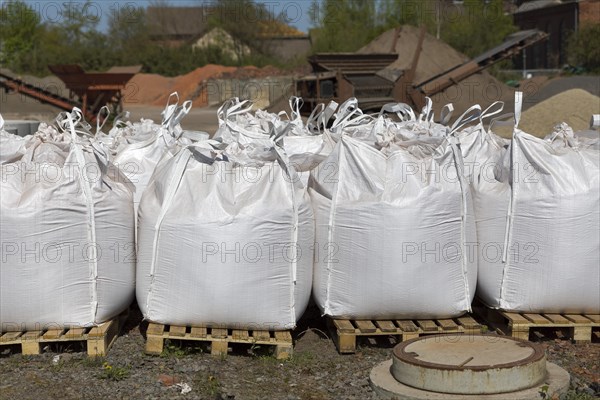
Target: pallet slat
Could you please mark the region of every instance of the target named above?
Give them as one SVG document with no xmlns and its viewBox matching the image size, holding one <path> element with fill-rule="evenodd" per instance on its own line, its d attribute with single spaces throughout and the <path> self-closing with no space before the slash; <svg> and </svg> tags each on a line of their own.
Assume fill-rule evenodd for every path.
<svg viewBox="0 0 600 400">
<path fill-rule="evenodd" d="M 397 320 L 396 322 L 400 328 L 403 332 L 418 332 L 419 328 L 410 320 Z"/>
<path fill-rule="evenodd" d="M 7 332 L 0 337 L 0 344 L 16 344 L 20 345 L 22 354 L 27 355 L 36 355 L 41 353 L 41 344 L 46 343 L 85 342 L 88 356 L 104 356 L 112 345 L 119 333 L 120 328 L 127 317 L 128 314 L 126 310 L 124 313 L 111 320 L 94 327 L 85 328 L 77 327 L 42 330 L 38 330 Z"/>
<path fill-rule="evenodd" d="M 561 315 L 559 314 L 541 314 L 550 321 L 555 324 L 568 324 L 572 322 L 570 321 Z"/>
<path fill-rule="evenodd" d="M 258 341 L 269 341 L 271 337 L 269 331 L 261 330 L 254 330 L 252 335 L 255 340 Z"/>
<path fill-rule="evenodd" d="M 164 331 L 164 327 L 165 328 L 163 324 L 150 323 L 147 330 L 147 334 L 150 335 L 162 335 Z"/>
<path fill-rule="evenodd" d="M 290 332 L 288 331 L 275 331 L 274 334 L 277 341 L 286 342 L 292 342 L 292 337 Z"/>
<path fill-rule="evenodd" d="M 170 335 L 176 337 L 185 337 L 186 333 L 186 327 L 184 326 L 175 326 L 171 325 L 169 331 Z"/>
<path fill-rule="evenodd" d="M 549 329 L 558 337 L 575 340 L 577 342 L 590 342 L 592 338 L 592 329 L 595 327 L 600 327 L 600 318 L 583 314 L 565 314 L 543 313 L 539 314 L 533 313 L 505 312 L 484 307 L 479 311 L 483 313 L 482 317 L 489 321 L 490 325 L 513 337 L 528 340 L 531 334 L 536 337 L 541 336 L 539 330 Z M 570 328 L 568 329 L 555 329 L 557 328 Z"/>
<path fill-rule="evenodd" d="M 417 320 L 417 325 L 423 329 L 423 331 L 438 331 L 438 326 L 434 321 L 430 320 Z"/>
<path fill-rule="evenodd" d="M 595 323 L 600 323 L 600 314 L 584 314 L 585 317 L 589 319 Z"/>
<path fill-rule="evenodd" d="M 207 336 L 207 328 L 205 327 L 192 327 L 190 333 L 190 337 L 195 338 L 206 338 Z"/>
<path fill-rule="evenodd" d="M 45 340 L 49 340 L 56 339 L 62 336 L 64 329 L 52 329 L 54 330 L 49 330 L 45 333 L 44 333 L 43 337 Z"/>
<path fill-rule="evenodd" d="M 96 338 L 104 336 L 111 326 L 111 324 L 115 321 L 110 321 L 102 324 L 91 329 L 88 334 L 88 337 L 91 337 Z"/>
<path fill-rule="evenodd" d="M 443 330 L 457 330 L 459 329 L 459 325 L 451 319 L 441 319 L 436 321 L 438 322 L 438 323 L 442 329 Z"/>
<path fill-rule="evenodd" d="M 457 333 L 473 333 L 481 329 L 481 325 L 468 315 L 458 319 L 394 320 L 345 320 L 328 318 L 327 322 L 339 353 L 354 353 L 356 350 L 356 342 L 358 337 L 366 337 L 371 341 L 374 337 L 381 336 L 398 336 L 401 341 L 410 340 L 424 334 Z"/>
<path fill-rule="evenodd" d="M 234 330 L 233 329 L 232 334 L 233 339 L 238 340 L 247 341 L 249 337 L 248 331 L 246 330 Z"/>
<path fill-rule="evenodd" d="M 537 314 L 527 313 L 523 313 L 525 314 L 522 314 L 525 318 L 536 324 L 546 324 L 550 323 L 550 321 L 541 315 Z"/>
<path fill-rule="evenodd" d="M 251 345 L 257 342 L 263 344 L 275 346 L 275 356 L 279 359 L 284 359 L 290 357 L 293 351 L 293 341 L 292 336 L 289 330 L 283 331 L 275 331 L 238 329 L 216 328 L 210 328 L 198 326 L 170 326 L 169 329 L 164 329 L 164 325 L 152 323 L 150 323 L 147 331 L 146 354 L 157 355 L 162 354 L 164 347 L 164 341 L 167 339 L 176 339 L 186 341 L 201 341 L 210 342 L 211 346 L 211 355 L 216 356 L 224 356 L 228 354 L 229 343 L 245 343 Z"/>
<path fill-rule="evenodd" d="M 83 335 L 85 331 L 85 328 L 70 328 L 63 336 L 68 339 L 74 339 L 79 338 L 83 339 Z"/>
<path fill-rule="evenodd" d="M 375 325 L 383 332 L 396 332 L 398 328 L 394 325 L 392 321 L 382 320 L 384 321 L 375 321 Z"/>
<path fill-rule="evenodd" d="M 371 333 L 376 332 L 377 328 L 376 327 L 371 321 L 367 320 L 357 320 L 355 322 L 359 330 L 363 333 Z"/>
<path fill-rule="evenodd" d="M 354 333 L 356 329 L 355 328 L 349 320 L 339 320 L 335 319 L 337 320 L 333 320 L 334 325 L 335 325 L 339 332 L 346 333 Z"/>
<path fill-rule="evenodd" d="M 211 332 L 212 339 L 213 338 L 227 338 L 228 334 L 227 329 L 221 328 L 213 328 Z"/>
<path fill-rule="evenodd" d="M 22 332 L 6 332 L 0 339 L 0 343 L 10 342 L 15 340 L 21 336 L 22 334 Z"/>
<path fill-rule="evenodd" d="M 38 340 L 41 335 L 42 337 L 42 331 L 29 331 L 24 334 L 21 337 L 22 340 Z"/>
<path fill-rule="evenodd" d="M 592 321 L 582 315 L 572 314 L 564 314 L 565 318 L 566 318 L 578 324 L 585 324 L 592 323 Z"/>
<path fill-rule="evenodd" d="M 507 318 L 508 318 L 511 323 L 512 326 L 520 325 L 529 326 L 531 323 L 531 321 L 521 315 L 517 313 L 502 312 L 503 315 Z"/>
</svg>

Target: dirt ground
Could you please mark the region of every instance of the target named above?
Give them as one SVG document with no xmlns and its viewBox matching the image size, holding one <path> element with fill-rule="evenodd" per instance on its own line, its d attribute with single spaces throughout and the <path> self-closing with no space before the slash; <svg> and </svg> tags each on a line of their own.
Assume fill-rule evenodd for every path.
<svg viewBox="0 0 600 400">
<path fill-rule="evenodd" d="M 277 361 L 269 352 L 268 348 L 233 347 L 228 357 L 212 358 L 206 346 L 188 346 L 175 342 L 166 346 L 162 356 L 149 356 L 144 354 L 146 324 L 137 310 L 132 313 L 121 336 L 117 338 L 107 357 L 89 360 L 81 348 L 66 346 L 51 349 L 39 356 L 26 356 L 11 353 L 12 348 L 4 348 L 0 358 L 0 399 L 41 399 L 52 398 L 75 399 L 172 399 L 236 399 L 312 400 L 339 399 L 376 400 L 377 396 L 371 390 L 368 379 L 370 371 L 376 364 L 390 358 L 394 340 L 389 338 L 373 343 L 366 340 L 360 341 L 356 354 L 343 356 L 338 354 L 322 319 L 315 308 L 309 308 L 294 334 L 295 347 L 293 357 L 286 361 Z M 546 349 L 548 360 L 565 368 L 571 375 L 571 389 L 564 399 L 590 400 L 600 395 L 600 343 L 574 344 L 567 340 L 545 339 L 541 342 Z M 183 384 L 187 384 L 192 390 L 185 394 L 181 394 Z"/>
</svg>

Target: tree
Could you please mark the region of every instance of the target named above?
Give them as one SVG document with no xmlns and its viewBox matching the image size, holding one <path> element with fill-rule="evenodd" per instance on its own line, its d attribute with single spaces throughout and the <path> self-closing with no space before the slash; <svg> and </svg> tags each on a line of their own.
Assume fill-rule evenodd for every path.
<svg viewBox="0 0 600 400">
<path fill-rule="evenodd" d="M 143 64 L 157 45 L 150 40 L 150 28 L 147 21 L 146 10 L 142 7 L 131 6 L 126 8 L 112 10 L 109 19 L 109 29 L 107 35 L 107 41 L 112 50 L 113 56 L 117 63 L 123 65 L 128 65 Z"/>
<path fill-rule="evenodd" d="M 21 71 L 27 68 L 27 60 L 30 54 L 34 52 L 34 48 L 39 39 L 42 28 L 40 17 L 36 12 L 21 1 L 12 1 L 4 4 L 0 11 L 0 60 L 2 64 L 17 71 Z"/>
<path fill-rule="evenodd" d="M 573 32 L 568 39 L 567 52 L 569 63 L 575 66 L 584 68 L 589 71 L 597 73 L 600 72 L 600 40 L 597 39 L 600 37 L 600 23 L 589 23 L 581 26 L 578 32 Z"/>
<path fill-rule="evenodd" d="M 462 9 L 456 8 L 444 13 L 441 29 L 441 39 L 453 47 L 470 57 L 474 57 L 501 43 L 507 35 L 516 31 L 510 15 L 503 13 L 503 0 L 465 0 Z"/>
<path fill-rule="evenodd" d="M 217 27 L 231 35 L 234 40 L 234 50 L 236 54 L 236 58 L 239 65 L 247 64 L 252 58 L 256 59 L 257 54 L 261 56 L 267 55 L 268 51 L 263 40 L 271 27 L 281 22 L 282 18 L 270 12 L 264 4 L 257 4 L 252 0 L 217 0 L 214 4 L 208 23 L 209 27 L 213 28 Z"/>
<path fill-rule="evenodd" d="M 324 0 L 320 2 L 313 0 L 311 7 L 311 20 L 318 30 L 316 41 L 313 45 L 314 52 L 351 52 L 357 50 L 375 37 L 380 31 L 377 22 L 377 3 L 373 1 L 353 0 Z"/>
<path fill-rule="evenodd" d="M 384 31 L 405 24 L 416 26 L 425 25 L 429 33 L 437 33 L 440 29 L 444 16 L 442 8 L 445 3 L 441 0 L 424 0 L 420 1 L 408 0 L 382 0 L 379 10 L 379 16 L 378 20 L 382 22 Z"/>
</svg>

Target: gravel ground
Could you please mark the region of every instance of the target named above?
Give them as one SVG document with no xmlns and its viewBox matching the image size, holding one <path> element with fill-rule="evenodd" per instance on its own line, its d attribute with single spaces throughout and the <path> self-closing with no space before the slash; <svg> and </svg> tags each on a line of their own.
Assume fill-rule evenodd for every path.
<svg viewBox="0 0 600 400">
<path fill-rule="evenodd" d="M 356 354 L 342 356 L 338 354 L 332 341 L 326 337 L 323 321 L 314 309 L 309 309 L 295 333 L 295 354 L 289 361 L 278 361 L 263 348 L 250 349 L 246 346 L 235 347 L 227 357 L 211 358 L 208 347 L 201 345 L 196 347 L 182 346 L 178 343 L 169 343 L 162 357 L 144 355 L 144 335 L 146 326 L 137 310 L 132 313 L 122 334 L 118 337 L 106 358 L 88 359 L 81 348 L 69 346 L 54 348 L 39 356 L 24 356 L 12 353 L 4 346 L 0 361 L 0 399 L 104 399 L 108 398 L 123 399 L 261 399 L 306 400 L 339 399 L 376 400 L 376 396 L 370 389 L 368 376 L 372 367 L 391 356 L 392 341 L 384 343 L 360 342 Z M 549 359 L 571 372 L 572 384 L 567 399 L 588 400 L 600 395 L 600 344 L 573 344 L 567 340 L 542 340 Z M 189 393 L 181 394 L 185 383 L 192 389 Z"/>
</svg>

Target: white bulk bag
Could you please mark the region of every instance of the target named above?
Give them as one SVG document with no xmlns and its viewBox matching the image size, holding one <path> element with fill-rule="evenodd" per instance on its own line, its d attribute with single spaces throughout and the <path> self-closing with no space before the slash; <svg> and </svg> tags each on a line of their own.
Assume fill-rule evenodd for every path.
<svg viewBox="0 0 600 400">
<path fill-rule="evenodd" d="M 292 112 L 289 117 L 284 113 L 274 114 L 261 110 L 251 113 L 252 106 L 249 101 L 241 101 L 237 98 L 231 99 L 223 104 L 218 111 L 219 127 L 214 137 L 226 143 L 238 142 L 243 145 L 250 143 L 261 143 L 266 146 L 270 146 L 270 132 L 273 125 L 280 130 L 284 129 L 283 139 L 283 147 L 289 160 L 294 169 L 300 173 L 301 181 L 306 185 L 309 171 L 317 166 L 331 151 L 334 145 L 330 137 L 325 134 L 328 121 L 337 107 L 337 103 L 332 101 L 327 106 L 320 104 L 315 108 L 304 124 L 300 112 L 302 105 L 302 98 L 292 96 L 289 101 Z M 288 118 L 282 120 L 284 115 Z"/>
<path fill-rule="evenodd" d="M 456 133 L 459 140 L 464 166 L 464 175 L 468 182 L 473 185 L 477 185 L 481 179 L 494 181 L 507 151 L 510 141 L 504 139 L 493 133 L 491 129 L 492 125 L 498 122 L 494 119 L 487 130 L 484 126 L 483 120 L 498 114 L 503 111 L 504 103 L 499 101 L 494 103 L 481 113 L 479 124 L 475 126 L 466 128 Z M 505 114 L 496 118 L 502 120 L 513 116 L 513 114 Z M 477 210 L 477 203 L 475 207 Z"/>
<path fill-rule="evenodd" d="M 135 258 L 132 193 L 129 182 L 106 161 L 106 155 L 98 145 L 75 136 L 75 123 L 71 120 L 72 142 L 45 142 L 36 136 L 20 161 L 1 166 L 0 195 L 0 232 L 2 251 L 0 263 L 0 322 L 3 330 L 40 330 L 75 326 L 86 327 L 101 323 L 115 316 L 129 306 L 134 296 Z"/>
<path fill-rule="evenodd" d="M 163 157 L 170 157 L 178 151 L 180 146 L 191 143 L 189 136 L 196 140 L 208 140 L 208 134 L 203 132 L 190 132 L 182 130 L 180 123 L 183 117 L 189 113 L 192 103 L 188 101 L 184 102 L 182 106 L 178 106 L 178 93 L 172 93 L 163 114 L 163 120 L 161 124 L 156 124 L 151 120 L 142 120 L 138 123 L 129 124 L 115 133 L 114 146 L 114 163 L 127 177 L 135 185 L 134 204 L 135 216 L 143 193 L 157 165 Z M 171 104 L 172 99 L 176 99 L 175 103 Z"/>
<path fill-rule="evenodd" d="M 333 152 L 318 168 L 312 171 L 309 189 L 316 219 L 315 265 L 313 291 L 316 302 L 324 314 L 336 317 L 361 319 L 390 318 L 443 318 L 457 316 L 469 310 L 474 293 L 477 274 L 475 260 L 468 257 L 467 245 L 477 241 L 470 193 L 460 171 L 460 151 L 453 142 L 455 138 L 430 137 L 427 142 L 416 141 L 396 143 L 397 149 L 387 155 L 360 139 L 342 135 Z"/>
<path fill-rule="evenodd" d="M 303 122 L 300 112 L 302 105 L 302 99 L 298 97 L 293 97 L 289 99 L 292 112 L 290 119 L 290 130 L 283 138 L 283 146 L 290 162 L 299 173 L 305 186 L 309 176 L 308 172 L 318 166 L 331 152 L 335 144 L 327 133 L 327 125 L 329 120 L 333 115 L 337 107 L 337 103 L 333 101 L 327 104 L 318 104 L 307 119 L 306 123 Z"/>
<path fill-rule="evenodd" d="M 4 119 L 0 114 L 0 165 L 17 161 L 24 155 L 26 146 L 30 139 L 30 136 L 22 137 L 18 135 L 12 134 L 4 130 Z"/>
<path fill-rule="evenodd" d="M 139 211 L 139 248 L 137 268 L 137 300 L 145 318 L 151 321 L 167 324 L 221 326 L 244 329 L 292 329 L 307 306 L 311 291 L 314 232 L 314 219 L 308 196 L 296 177 L 280 152 L 273 148 L 244 148 L 237 143 L 231 144 L 224 152 L 213 150 L 207 142 L 184 148 L 174 157 L 158 167 L 142 199 Z"/>
<path fill-rule="evenodd" d="M 599 172 L 600 154 L 598 148 L 583 146 L 570 130 L 557 130 L 549 139 L 539 139 L 518 129 L 522 94 L 516 93 L 515 118 L 516 122 L 511 147 L 510 180 L 495 183 L 492 190 L 481 190 L 481 203 L 499 210 L 493 219 L 478 215 L 478 232 L 487 232 L 480 245 L 496 248 L 492 254 L 483 254 L 479 270 L 478 293 L 488 305 L 510 311 L 533 312 L 550 312 L 597 313 L 600 308 L 600 195 Z"/>
</svg>

